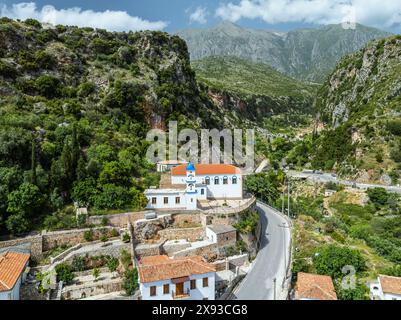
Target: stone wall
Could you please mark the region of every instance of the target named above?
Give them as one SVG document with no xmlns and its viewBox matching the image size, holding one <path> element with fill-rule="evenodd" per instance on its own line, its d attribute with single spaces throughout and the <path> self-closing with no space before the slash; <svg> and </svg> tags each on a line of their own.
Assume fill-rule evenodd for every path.
<svg viewBox="0 0 401 320">
<path fill-rule="evenodd" d="M 5 241 L 0 241 L 0 252 L 11 250 L 22 251 L 26 251 L 30 252 L 32 260 L 38 261 L 43 258 L 42 244 L 43 240 L 41 235 L 32 236 L 23 238 L 19 238 Z"/>
<path fill-rule="evenodd" d="M 201 226 L 202 224 L 201 214 L 199 213 L 179 213 L 175 214 L 172 214 L 172 215 L 174 222 L 173 222 L 175 227 L 181 227 L 197 225 Z"/>
<path fill-rule="evenodd" d="M 0 252 L 11 250 L 24 251 L 29 251 L 31 254 L 31 258 L 35 261 L 40 261 L 43 257 L 43 253 L 52 249 L 58 246 L 66 245 L 70 246 L 74 246 L 85 241 L 84 238 L 84 232 L 91 229 L 73 229 L 71 230 L 48 232 L 44 232 L 38 235 L 4 241 L 0 241 Z M 112 227 L 102 227 L 100 228 L 93 228 L 94 235 L 94 239 L 97 239 L 105 232 L 110 238 Z"/>
<path fill-rule="evenodd" d="M 89 216 L 88 220 L 88 224 L 94 225 L 98 225 L 102 224 L 102 220 L 105 218 L 107 219 L 110 226 L 123 228 L 126 227 L 128 222 L 132 224 L 139 220 L 144 219 L 144 214 L 145 214 L 144 210 L 139 212 L 135 212 L 118 214 L 107 215 Z"/>
<path fill-rule="evenodd" d="M 233 256 L 226 258 L 228 259 L 220 260 L 216 261 L 212 263 L 216 268 L 217 271 L 222 271 L 227 269 L 227 263 L 229 269 L 235 269 L 236 267 L 240 267 L 244 265 L 245 263 L 249 262 L 248 255 L 249 254 L 243 254 L 241 255 Z"/>
<path fill-rule="evenodd" d="M 180 257 L 187 257 L 197 255 L 204 257 L 207 260 L 213 260 L 217 258 L 219 254 L 218 245 L 215 243 L 210 243 L 210 244 L 202 246 L 197 247 L 189 248 L 185 250 L 177 252 L 173 254 L 173 258 Z"/>
<path fill-rule="evenodd" d="M 62 299 L 69 300 L 73 300 L 85 298 L 98 295 L 122 291 L 122 278 L 115 279 L 106 281 L 99 281 L 94 283 L 77 286 L 68 286 L 63 288 L 62 293 Z"/>
<path fill-rule="evenodd" d="M 169 228 L 162 230 L 161 229 L 158 233 L 162 240 L 172 240 L 187 239 L 192 242 L 203 240 L 205 236 L 205 229 L 202 227 L 198 227 L 196 228 Z"/>
<path fill-rule="evenodd" d="M 162 248 L 162 253 L 168 255 L 168 256 L 172 256 L 176 252 L 184 250 L 190 247 L 192 247 L 191 246 L 190 242 L 183 240 L 175 240 L 177 241 L 172 240 L 170 241 L 165 242 Z"/>
<path fill-rule="evenodd" d="M 152 244 L 138 244 L 135 248 L 135 254 L 136 258 L 140 260 L 143 257 L 150 256 L 161 255 L 162 253 L 162 247 L 164 242 L 158 242 L 160 243 Z"/>
<path fill-rule="evenodd" d="M 235 230 L 232 231 L 220 234 L 217 234 L 217 244 L 221 247 L 234 246 L 236 245 L 237 231 Z"/>
</svg>

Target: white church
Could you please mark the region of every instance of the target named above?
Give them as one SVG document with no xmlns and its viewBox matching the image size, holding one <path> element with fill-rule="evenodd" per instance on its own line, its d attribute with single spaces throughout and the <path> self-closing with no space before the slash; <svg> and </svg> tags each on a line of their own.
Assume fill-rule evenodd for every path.
<svg viewBox="0 0 401 320">
<path fill-rule="evenodd" d="M 147 209 L 167 209 L 196 210 L 198 206 L 198 201 L 213 199 L 243 199 L 242 177 L 241 170 L 233 165 L 221 164 L 196 164 L 190 163 L 187 165 L 182 165 L 171 168 L 171 180 L 168 186 L 158 189 L 154 188 L 145 190 L 145 194 L 148 199 Z"/>
</svg>

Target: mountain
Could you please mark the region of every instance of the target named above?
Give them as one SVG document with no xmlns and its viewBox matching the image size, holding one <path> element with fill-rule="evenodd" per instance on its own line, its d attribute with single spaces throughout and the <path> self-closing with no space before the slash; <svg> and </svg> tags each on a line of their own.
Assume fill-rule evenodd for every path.
<svg viewBox="0 0 401 320">
<path fill-rule="evenodd" d="M 397 181 L 400 175 L 401 161 L 401 36 L 393 36 L 385 39 L 373 41 L 356 53 L 344 57 L 319 91 L 316 101 L 316 108 L 318 115 L 318 126 L 320 130 L 315 156 L 315 164 L 320 167 L 330 167 L 334 165 L 344 173 L 362 181 L 375 181 L 388 184 Z"/>
<path fill-rule="evenodd" d="M 210 96 L 214 99 L 216 104 L 222 103 L 227 105 L 224 109 L 230 109 L 229 104 L 242 105 L 247 118 L 260 122 L 266 117 L 281 114 L 307 114 L 311 112 L 315 90 L 314 86 L 306 84 L 282 74 L 268 65 L 230 56 L 222 57 L 208 57 L 203 59 L 192 61 L 191 65 L 195 72 L 198 82 L 207 86 Z"/>
<path fill-rule="evenodd" d="M 323 82 L 340 58 L 361 48 L 371 40 L 386 37 L 391 34 L 380 30 L 363 26 L 358 24 L 355 29 L 343 29 L 341 25 L 329 25 L 314 29 L 304 29 L 291 31 L 286 33 L 244 28 L 229 22 L 224 22 L 211 29 L 190 29 L 177 32 L 177 34 L 187 42 L 192 61 L 211 56 L 225 56 L 230 55 L 254 61 L 268 64 L 281 72 L 298 79 L 314 82 Z"/>
</svg>

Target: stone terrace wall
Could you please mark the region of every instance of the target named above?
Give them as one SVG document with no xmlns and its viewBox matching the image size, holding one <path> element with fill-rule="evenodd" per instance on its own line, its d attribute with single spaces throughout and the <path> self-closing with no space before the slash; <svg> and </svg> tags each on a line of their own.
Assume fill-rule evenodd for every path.
<svg viewBox="0 0 401 320">
<path fill-rule="evenodd" d="M 86 229 L 75 229 L 62 231 L 46 232 L 42 233 L 43 240 L 43 244 L 42 248 L 43 252 L 47 251 L 58 246 L 65 245 L 73 246 L 83 242 L 85 242 L 84 237 L 84 232 L 91 230 L 88 228 Z M 106 226 L 108 227 L 95 228 L 91 229 L 93 230 L 94 238 L 97 239 L 106 232 L 109 237 L 111 234 L 112 227 Z"/>
<path fill-rule="evenodd" d="M 9 250 L 14 250 L 18 251 L 20 250 L 29 251 L 31 254 L 31 258 L 36 261 L 40 261 L 43 257 L 43 253 L 58 246 L 65 245 L 73 246 L 85 241 L 84 236 L 84 232 L 91 229 L 73 229 L 71 230 L 48 232 L 44 232 L 38 235 L 4 241 L 0 241 L 0 253 Z M 94 238 L 99 238 L 103 233 L 105 229 L 109 238 L 111 235 L 111 230 L 114 228 L 107 226 L 109 227 L 93 228 Z"/>
<path fill-rule="evenodd" d="M 218 257 L 219 252 L 218 251 L 218 245 L 215 243 L 211 243 L 211 244 L 199 247 L 189 248 L 182 251 L 177 252 L 173 254 L 173 258 L 178 257 L 187 257 L 197 255 L 205 257 L 207 259 L 212 259 Z"/>
<path fill-rule="evenodd" d="M 187 239 L 192 242 L 203 240 L 205 236 L 205 229 L 202 227 L 199 227 L 195 228 L 169 228 L 162 230 L 161 229 L 158 233 L 162 240 L 172 240 Z"/>
<path fill-rule="evenodd" d="M 101 224 L 103 219 L 106 218 L 108 221 L 110 226 L 123 228 L 126 227 L 128 222 L 132 223 L 133 225 L 136 221 L 144 219 L 144 215 L 145 213 L 146 212 L 142 211 L 140 212 L 136 212 L 117 214 L 106 215 L 90 216 L 88 218 L 88 224 L 96 225 L 100 225 Z"/>
<path fill-rule="evenodd" d="M 161 255 L 162 253 L 162 247 L 164 243 L 165 242 L 159 242 L 161 243 L 153 244 L 140 244 L 135 247 L 135 254 L 136 258 L 140 259 L 143 257 L 150 256 Z"/>
</svg>

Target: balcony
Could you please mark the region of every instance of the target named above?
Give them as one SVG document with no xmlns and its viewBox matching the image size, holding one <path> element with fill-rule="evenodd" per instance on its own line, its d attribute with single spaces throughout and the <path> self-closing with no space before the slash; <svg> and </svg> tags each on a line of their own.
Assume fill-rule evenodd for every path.
<svg viewBox="0 0 401 320">
<path fill-rule="evenodd" d="M 190 291 L 188 288 L 187 290 L 179 293 L 177 293 L 174 291 L 172 291 L 172 296 L 173 300 L 184 300 L 190 298 Z"/>
</svg>

